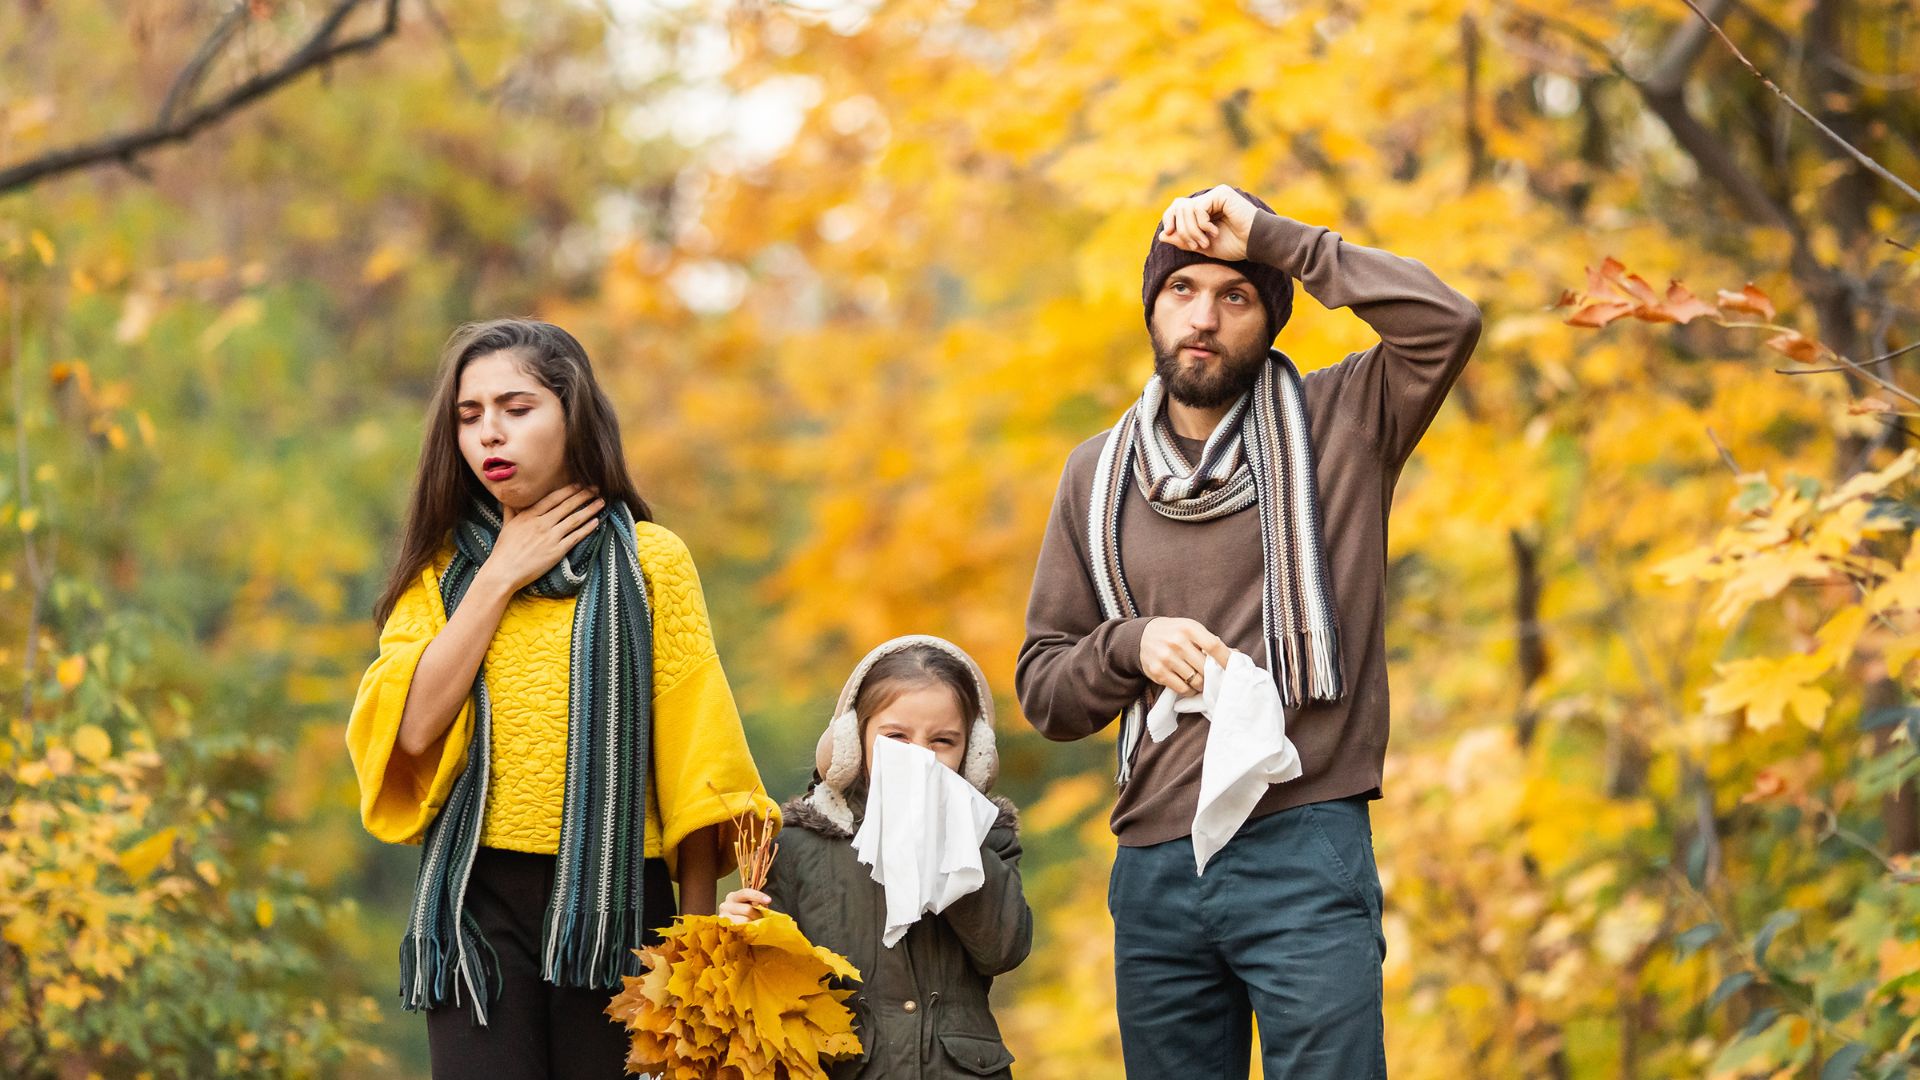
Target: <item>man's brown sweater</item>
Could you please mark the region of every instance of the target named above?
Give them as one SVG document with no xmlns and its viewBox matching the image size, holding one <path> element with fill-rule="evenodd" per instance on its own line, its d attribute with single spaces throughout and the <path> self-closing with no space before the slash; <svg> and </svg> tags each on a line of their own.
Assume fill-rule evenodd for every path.
<svg viewBox="0 0 1920 1080">
<path fill-rule="evenodd" d="M 1349 307 L 1380 335 L 1378 345 L 1303 376 L 1332 594 L 1338 614 L 1345 697 L 1330 703 L 1312 702 L 1288 714 L 1288 733 L 1303 760 L 1303 776 L 1271 787 L 1252 812 L 1255 817 L 1306 803 L 1378 793 L 1389 726 L 1387 658 L 1384 642 L 1387 517 L 1397 475 L 1464 365 L 1478 338 L 1481 320 L 1476 306 L 1412 259 L 1345 242 L 1334 232 L 1260 211 L 1250 231 L 1248 257 L 1283 269 L 1326 308 Z M 1152 617 L 1191 617 L 1264 667 L 1260 598 L 1264 570 L 1258 514 L 1248 510 L 1206 522 L 1180 522 L 1154 512 L 1131 481 L 1119 528 L 1121 558 L 1140 618 L 1104 619 L 1087 563 L 1088 502 L 1104 432 L 1079 446 L 1068 459 L 1039 557 L 1016 674 L 1017 697 L 1028 720 L 1050 740 L 1075 740 L 1102 730 L 1150 688 L 1139 661 L 1141 636 Z M 1164 743 L 1142 737 L 1129 781 L 1120 791 L 1110 822 L 1121 844 L 1141 847 L 1187 836 L 1196 806 L 1207 724 L 1186 719 Z M 1203 443 L 1182 438 L 1189 460 L 1198 460 Z"/>
</svg>

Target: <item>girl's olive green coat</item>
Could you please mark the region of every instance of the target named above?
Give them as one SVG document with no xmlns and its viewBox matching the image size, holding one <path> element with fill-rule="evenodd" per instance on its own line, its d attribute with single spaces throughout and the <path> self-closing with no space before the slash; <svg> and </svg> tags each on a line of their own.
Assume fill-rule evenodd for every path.
<svg viewBox="0 0 1920 1080">
<path fill-rule="evenodd" d="M 1031 947 L 1032 917 L 1021 887 L 1016 815 L 1010 802 L 994 797 L 1001 812 L 982 849 L 985 883 L 937 915 L 925 915 L 891 950 L 880 945 L 885 906 L 883 888 L 854 856 L 850 833 L 800 798 L 784 806 L 784 827 L 766 888 L 775 909 L 792 915 L 811 942 L 846 956 L 864 975 L 848 1005 L 854 1012 L 864 1055 L 831 1069 L 832 1080 L 965 1080 L 1010 1077 L 1012 1060 L 989 1008 L 988 993 L 993 977 L 1011 970 L 1025 959 Z"/>
</svg>

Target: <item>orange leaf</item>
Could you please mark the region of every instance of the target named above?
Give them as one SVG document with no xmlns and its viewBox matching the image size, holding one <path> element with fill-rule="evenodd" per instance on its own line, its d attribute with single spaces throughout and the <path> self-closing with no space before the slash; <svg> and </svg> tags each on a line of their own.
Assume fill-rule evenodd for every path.
<svg viewBox="0 0 1920 1080">
<path fill-rule="evenodd" d="M 1568 325 L 1593 328 L 1599 328 L 1628 315 L 1634 311 L 1633 305 L 1622 301 L 1588 301 L 1565 320 Z"/>
<path fill-rule="evenodd" d="M 1779 772 L 1771 768 L 1763 768 L 1756 774 L 1752 790 L 1742 797 L 1742 804 L 1767 801 L 1787 793 L 1789 786 L 1787 779 Z"/>
<path fill-rule="evenodd" d="M 1881 399 L 1872 397 L 1865 397 L 1852 402 L 1849 407 L 1849 413 L 1855 415 L 1879 413 L 1887 413 L 1895 411 L 1891 404 Z"/>
<path fill-rule="evenodd" d="M 1663 308 L 1678 322 L 1684 324 L 1698 317 L 1714 318 L 1719 316 L 1718 309 L 1701 301 L 1677 279 L 1669 283 Z"/>
<path fill-rule="evenodd" d="M 1811 363 L 1819 359 L 1823 351 L 1823 346 L 1818 342 L 1801 334 L 1797 331 L 1787 330 L 1765 341 L 1766 346 L 1794 360 L 1805 363 Z"/>
<path fill-rule="evenodd" d="M 1624 291 L 1642 306 L 1657 306 L 1659 301 L 1658 297 L 1650 285 L 1637 274 L 1630 274 L 1625 277 L 1623 285 Z"/>
<path fill-rule="evenodd" d="M 1720 289 L 1716 298 L 1719 307 L 1724 311 L 1756 315 L 1762 320 L 1771 321 L 1776 313 L 1774 305 L 1765 293 L 1749 282 L 1738 292 Z"/>
<path fill-rule="evenodd" d="M 1588 267 L 1588 294 L 1598 294 L 1608 291 L 1609 287 L 1616 291 L 1624 292 L 1625 288 L 1620 279 L 1625 267 L 1621 262 L 1609 255 L 1602 263 L 1598 270 Z"/>
</svg>

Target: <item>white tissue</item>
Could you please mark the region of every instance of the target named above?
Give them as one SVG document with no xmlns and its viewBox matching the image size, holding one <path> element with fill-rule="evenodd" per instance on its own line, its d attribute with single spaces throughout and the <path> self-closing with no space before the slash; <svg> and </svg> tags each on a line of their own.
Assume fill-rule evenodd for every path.
<svg viewBox="0 0 1920 1080">
<path fill-rule="evenodd" d="M 886 913 L 882 944 L 891 949 L 924 913 L 938 913 L 956 900 L 980 888 L 985 880 L 980 848 L 998 815 L 996 806 L 927 749 L 894 739 L 880 738 L 874 741 L 864 820 L 852 841 L 858 861 L 872 867 L 872 877 L 884 887 Z"/>
<path fill-rule="evenodd" d="M 1202 691 L 1183 695 L 1165 689 L 1147 716 L 1147 732 L 1154 742 L 1164 741 L 1178 726 L 1178 714 L 1203 713 L 1211 723 L 1203 758 L 1199 797 L 1191 830 L 1198 875 L 1212 858 L 1232 838 L 1270 785 L 1298 778 L 1303 770 L 1296 749 L 1286 735 L 1284 709 L 1271 676 L 1242 652 L 1234 651 L 1224 669 L 1210 657 L 1205 660 Z"/>
</svg>

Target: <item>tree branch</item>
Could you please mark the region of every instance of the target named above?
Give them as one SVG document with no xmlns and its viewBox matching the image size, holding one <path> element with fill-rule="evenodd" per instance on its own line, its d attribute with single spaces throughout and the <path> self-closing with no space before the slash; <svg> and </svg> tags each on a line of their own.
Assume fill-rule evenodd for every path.
<svg viewBox="0 0 1920 1080">
<path fill-rule="evenodd" d="M 1920 349 L 1920 341 L 1867 360 L 1832 366 L 1809 368 L 1776 368 L 1774 373 L 1794 376 L 1826 373 L 1854 371 L 1861 366 L 1883 363 Z"/>
<path fill-rule="evenodd" d="M 1916 202 L 1920 204 L 1920 192 L 1888 170 L 1802 106 L 1756 67 L 1711 17 L 1692 0 L 1682 0 L 1686 4 L 1749 72 L 1793 110 L 1849 155 L 1864 168 L 1892 184 Z"/>
<path fill-rule="evenodd" d="M 1573 40 L 1604 60 L 1610 68 L 1636 90 L 1703 174 L 1731 197 L 1748 221 L 1781 228 L 1798 238 L 1803 230 L 1789 209 L 1774 199 L 1716 135 L 1695 118 L 1684 100 L 1685 79 L 1706 41 L 1708 32 L 1692 23 L 1681 26 L 1660 53 L 1652 73 L 1644 78 L 1634 75 L 1608 45 L 1577 26 L 1536 11 L 1520 10 L 1515 13 L 1538 25 Z"/>
<path fill-rule="evenodd" d="M 1893 91 L 1920 89 L 1920 73 L 1895 72 L 1888 74 L 1870 71 L 1852 63 L 1826 49 L 1815 49 L 1808 54 L 1814 63 L 1853 83 L 1866 88 Z M 1776 44 L 1789 49 L 1801 44 L 1786 30 L 1747 0 L 1734 0 L 1733 7 L 1747 22 L 1774 40 Z"/>
<path fill-rule="evenodd" d="M 1643 89 L 1661 95 L 1678 94 L 1683 88 L 1687 77 L 1707 43 L 1709 30 L 1697 23 L 1687 23 L 1677 27 L 1662 51 L 1652 71 L 1639 81 Z M 1714 0 L 1715 15 L 1722 15 L 1730 4 L 1730 0 Z"/>
<path fill-rule="evenodd" d="M 166 124 L 172 120 L 179 107 L 197 93 L 204 78 L 235 33 L 245 24 L 250 8 L 246 0 L 241 0 L 230 8 L 176 77 L 158 112 L 157 123 Z"/>
<path fill-rule="evenodd" d="M 148 127 L 62 149 L 0 169 L 0 195 L 25 188 L 51 177 L 111 161 L 132 165 L 136 156 L 167 144 L 183 141 L 311 71 L 346 55 L 373 49 L 397 32 L 399 0 L 379 0 L 383 13 L 379 27 L 353 38 L 337 39 L 345 20 L 371 0 L 338 0 L 301 46 L 276 67 L 253 76 L 212 101 L 174 115 L 192 93 L 233 30 L 234 13 L 229 13 L 182 71 L 154 123 Z"/>
</svg>

